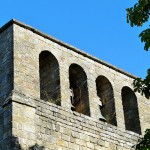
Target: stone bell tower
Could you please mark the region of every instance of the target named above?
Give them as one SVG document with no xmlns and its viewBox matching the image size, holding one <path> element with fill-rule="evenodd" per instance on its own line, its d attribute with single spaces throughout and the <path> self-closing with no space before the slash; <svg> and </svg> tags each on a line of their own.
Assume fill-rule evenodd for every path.
<svg viewBox="0 0 150 150">
<path fill-rule="evenodd" d="M 0 28 L 0 150 L 30 150 L 34 149 L 43 150 L 131 150 L 133 145 L 137 143 L 138 138 L 144 133 L 145 129 L 150 128 L 150 101 L 146 99 L 139 94 L 133 92 L 132 82 L 136 77 L 103 61 L 96 58 L 74 47 L 56 39 L 16 20 L 12 20 Z"/>
</svg>

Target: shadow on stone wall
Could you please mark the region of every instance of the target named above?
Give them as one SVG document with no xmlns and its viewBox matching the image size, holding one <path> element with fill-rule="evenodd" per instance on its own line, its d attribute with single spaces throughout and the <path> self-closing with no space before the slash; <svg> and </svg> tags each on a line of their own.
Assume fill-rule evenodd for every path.
<svg viewBox="0 0 150 150">
<path fill-rule="evenodd" d="M 21 144 L 19 142 L 18 137 L 13 137 L 12 140 L 12 147 L 10 147 L 14 150 L 24 150 L 21 146 Z M 36 143 L 35 145 L 29 147 L 28 150 L 43 150 L 46 148 L 44 146 L 40 146 Z"/>
</svg>

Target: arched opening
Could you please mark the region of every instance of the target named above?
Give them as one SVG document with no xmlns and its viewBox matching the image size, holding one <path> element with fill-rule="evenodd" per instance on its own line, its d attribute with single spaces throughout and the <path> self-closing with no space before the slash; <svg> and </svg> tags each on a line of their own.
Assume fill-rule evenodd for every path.
<svg viewBox="0 0 150 150">
<path fill-rule="evenodd" d="M 44 51 L 40 53 L 39 58 L 39 65 L 40 83 L 40 98 L 43 100 L 48 101 L 55 104 L 59 105 L 61 104 L 60 97 L 60 82 L 59 69 L 59 65 L 57 60 L 52 53 L 51 53 L 47 51 Z"/>
<path fill-rule="evenodd" d="M 79 65 L 75 64 L 71 64 L 71 66 L 69 68 L 69 74 L 70 88 L 72 92 L 71 99 L 72 104 L 75 108 L 75 112 L 76 111 L 83 114 L 90 116 L 89 101 L 88 91 L 87 82 L 87 77 L 84 71 Z"/>
<path fill-rule="evenodd" d="M 103 116 L 106 120 L 107 123 L 117 126 L 116 115 L 115 107 L 114 94 L 113 89 L 111 84 L 107 78 L 103 76 L 98 76 L 96 80 L 97 94 L 100 99 L 102 103 L 102 106 L 100 106 L 100 109 Z"/>
<path fill-rule="evenodd" d="M 141 129 L 140 124 L 139 113 L 138 109 L 137 98 L 134 92 L 128 87 L 126 86 L 122 88 L 122 93 L 121 91 L 122 97 L 122 101 L 124 113 L 125 123 L 126 130 L 132 131 L 136 133 L 141 134 Z"/>
</svg>

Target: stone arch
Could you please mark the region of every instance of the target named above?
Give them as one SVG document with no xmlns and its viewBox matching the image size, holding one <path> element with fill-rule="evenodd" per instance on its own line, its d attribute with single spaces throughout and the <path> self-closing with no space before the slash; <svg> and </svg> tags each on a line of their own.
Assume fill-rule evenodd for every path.
<svg viewBox="0 0 150 150">
<path fill-rule="evenodd" d="M 122 89 L 121 93 L 122 97 L 122 101 L 124 113 L 125 123 L 126 130 L 132 131 L 136 133 L 141 134 L 141 129 L 140 125 L 139 112 L 138 107 L 137 98 L 134 92 L 129 87 L 125 86 Z"/>
<path fill-rule="evenodd" d="M 42 51 L 39 56 L 39 66 L 40 84 L 40 98 L 43 100 L 48 101 L 55 104 L 60 105 L 61 105 L 60 96 L 60 80 L 59 65 L 57 60 L 53 54 L 51 52 L 47 51 Z"/>
<path fill-rule="evenodd" d="M 114 94 L 112 86 L 109 80 L 104 76 L 98 76 L 96 80 L 96 82 L 97 94 L 100 99 L 102 103 L 102 106 L 100 106 L 100 109 L 103 116 L 106 120 L 107 123 L 117 126 L 116 115 L 115 105 Z"/>
<path fill-rule="evenodd" d="M 75 108 L 75 112 L 76 111 L 83 114 L 90 116 L 89 99 L 88 90 L 87 81 L 87 77 L 85 72 L 82 67 L 76 64 L 71 64 L 69 68 L 69 76 L 70 88 L 72 93 L 71 98 L 72 104 Z"/>
</svg>

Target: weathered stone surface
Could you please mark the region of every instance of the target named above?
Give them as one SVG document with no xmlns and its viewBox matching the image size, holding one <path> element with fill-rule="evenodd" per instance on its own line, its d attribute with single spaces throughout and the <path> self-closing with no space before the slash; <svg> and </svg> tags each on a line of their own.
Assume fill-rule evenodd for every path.
<svg viewBox="0 0 150 150">
<path fill-rule="evenodd" d="M 5 150 L 19 149 L 26 150 L 36 148 L 43 150 L 114 150 L 129 150 L 137 141 L 140 135 L 132 131 L 127 130 L 124 112 L 127 107 L 123 107 L 122 98 L 122 92 L 123 87 L 128 87 L 132 90 L 132 82 L 135 77 L 109 64 L 95 58 L 73 47 L 44 34 L 32 28 L 17 21 L 11 21 L 0 29 L 0 149 Z M 132 93 L 137 99 L 137 109 L 139 114 L 140 132 L 144 133 L 145 129 L 150 127 L 150 101 L 146 99 L 137 93 Z M 70 88 L 75 84 L 81 85 L 77 92 L 76 105 L 74 104 L 76 111 L 71 111 Z M 100 99 L 104 104 L 106 109 L 101 110 L 105 117 L 107 122 L 100 121 L 100 110 L 99 105 L 96 101 Z M 48 94 L 48 98 L 41 94 L 43 90 Z M 44 51 L 48 52 L 40 57 L 40 53 Z M 48 57 L 47 61 L 45 61 L 48 53 Z M 81 89 L 81 96 L 79 93 Z M 73 67 L 70 69 L 71 64 Z"/>
</svg>

